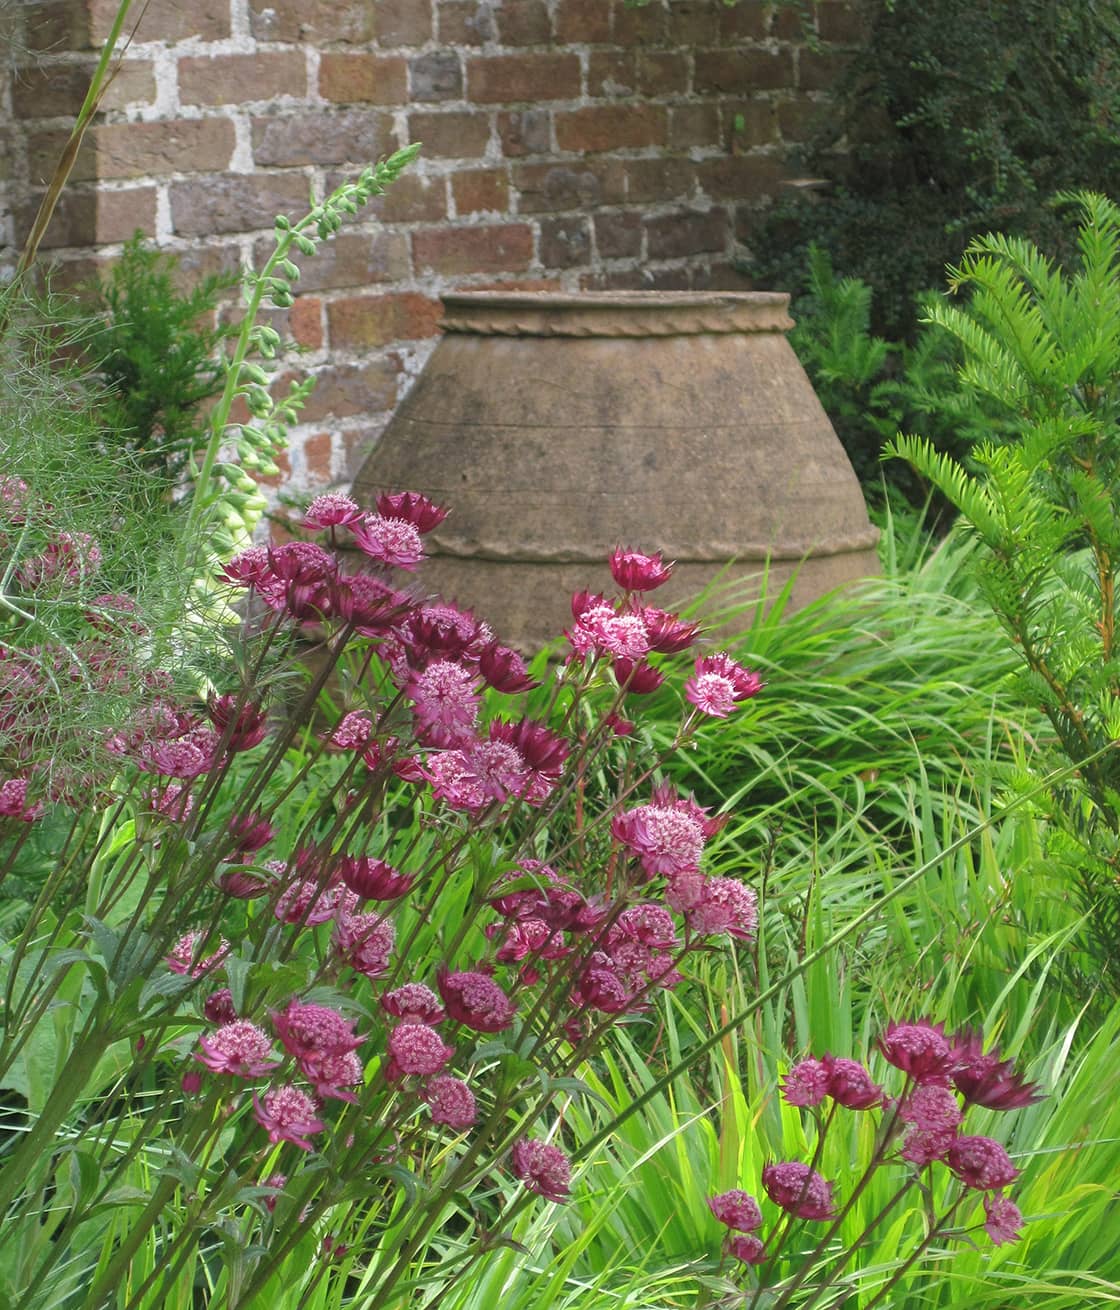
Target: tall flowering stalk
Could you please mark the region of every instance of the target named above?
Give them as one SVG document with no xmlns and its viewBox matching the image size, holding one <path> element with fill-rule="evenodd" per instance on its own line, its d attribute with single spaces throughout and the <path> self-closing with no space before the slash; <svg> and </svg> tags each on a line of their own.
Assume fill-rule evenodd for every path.
<svg viewBox="0 0 1120 1310">
<path fill-rule="evenodd" d="M 27 1248 L 20 1275 L 6 1290 L 14 1310 L 37 1310 L 66 1295 L 92 1310 L 114 1295 L 121 1309 L 162 1304 L 220 1231 L 227 1253 L 219 1304 L 249 1304 L 285 1285 L 310 1232 L 321 1242 L 314 1278 L 359 1259 L 376 1304 L 405 1304 L 408 1282 L 454 1211 L 461 1250 L 443 1277 L 469 1267 L 526 1203 L 564 1201 L 578 1181 L 559 1107 L 582 1090 L 578 1072 L 613 1027 L 684 981 L 693 952 L 752 938 L 758 909 L 750 886 L 704 872 L 705 849 L 723 822 L 661 781 L 628 716 L 695 638 L 695 627 L 650 604 L 645 593 L 670 571 L 657 557 L 627 552 L 619 595 L 574 597 L 569 656 L 544 687 L 480 617 L 411 589 L 425 534 L 446 512 L 418 494 L 397 493 L 365 511 L 343 496 L 324 496 L 307 511 L 308 540 L 244 549 L 220 573 L 249 616 L 230 682 L 199 703 L 153 672 L 146 701 L 103 744 L 119 769 L 110 816 L 95 838 L 70 842 L 28 918 L 8 980 L 0 1078 L 52 1034 L 55 1076 L 29 1101 L 26 1131 L 12 1142 L 0 1199 Z M 759 679 L 727 658 L 705 657 L 703 689 L 687 683 L 679 741 L 760 690 Z M 318 671 L 282 712 L 269 698 L 288 682 L 295 641 L 322 648 Z M 22 829 L 76 798 L 11 789 L 7 826 Z M 128 1223 L 97 1250 L 84 1248 L 90 1220 L 107 1205 L 124 1207 Z M 342 680 L 344 704 L 325 720 L 317 696 L 333 668 Z M 57 1205 L 54 1179 L 73 1157 L 84 1184 Z M 355 572 L 334 547 L 348 537 L 366 566 Z M 60 1027 L 57 1006 L 77 997 Z"/>
</svg>

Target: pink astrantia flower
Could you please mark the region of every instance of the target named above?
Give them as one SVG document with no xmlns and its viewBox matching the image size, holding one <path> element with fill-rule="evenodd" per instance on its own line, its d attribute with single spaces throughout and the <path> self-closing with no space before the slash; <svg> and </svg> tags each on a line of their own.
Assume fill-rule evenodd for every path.
<svg viewBox="0 0 1120 1310">
<path fill-rule="evenodd" d="M 723 878 L 707 878 L 696 872 L 687 872 L 671 879 L 666 892 L 666 903 L 683 914 L 690 929 L 696 936 L 711 936 L 725 933 L 740 940 L 748 941 L 754 939 L 758 919 L 757 896 L 752 889 L 735 879 Z"/>
<path fill-rule="evenodd" d="M 739 703 L 758 694 L 764 684 L 758 674 L 743 667 L 722 652 L 696 658 L 694 675 L 686 681 L 684 689 L 686 698 L 702 713 L 714 717 L 727 717 Z"/>
<path fill-rule="evenodd" d="M 271 1213 L 275 1211 L 278 1195 L 284 1188 L 288 1180 L 287 1176 L 278 1172 L 270 1175 L 260 1183 L 262 1187 L 274 1190 L 277 1194 L 266 1197 L 263 1202 L 266 1209 Z"/>
<path fill-rule="evenodd" d="M 387 972 L 395 937 L 393 925 L 381 915 L 373 912 L 349 914 L 340 920 L 332 943 L 340 957 L 358 972 L 371 979 L 379 978 Z"/>
<path fill-rule="evenodd" d="M 420 532 L 414 524 L 405 519 L 377 514 L 367 516 L 359 522 L 350 525 L 350 529 L 359 548 L 369 557 L 383 564 L 413 572 L 424 557 L 424 548 Z"/>
<path fill-rule="evenodd" d="M 357 1097 L 347 1089 L 362 1083 L 364 1078 L 364 1068 L 357 1054 L 351 1050 L 310 1052 L 300 1063 L 300 1069 L 308 1079 L 317 1095 L 356 1104 Z"/>
<path fill-rule="evenodd" d="M 184 822 L 194 810 L 194 797 L 187 785 L 173 782 L 169 782 L 164 785 L 142 790 L 140 797 L 141 802 L 148 811 L 172 822 Z"/>
<path fill-rule="evenodd" d="M 968 1103 L 1003 1111 L 1020 1108 L 1043 1099 L 1043 1095 L 1038 1084 L 1029 1083 L 1015 1071 L 1012 1060 L 1001 1061 L 998 1049 L 983 1054 L 983 1037 L 980 1032 L 965 1030 L 952 1036 L 953 1053 L 958 1063 L 951 1076 L 953 1083 Z"/>
<path fill-rule="evenodd" d="M 180 938 L 175 944 L 166 960 L 167 967 L 174 973 L 199 977 L 219 966 L 229 954 L 230 944 L 224 939 L 220 939 L 217 949 L 209 955 L 204 957 L 200 955 L 200 947 L 204 940 L 204 934 L 197 930 L 192 930 Z"/>
<path fill-rule="evenodd" d="M 925 1167 L 933 1162 L 945 1160 L 956 1139 L 956 1129 L 936 1130 L 929 1130 L 913 1127 L 907 1133 L 900 1151 L 901 1158 L 921 1167 Z"/>
<path fill-rule="evenodd" d="M 255 1024 L 243 1019 L 222 1025 L 214 1033 L 200 1037 L 201 1054 L 196 1054 L 196 1059 L 214 1072 L 245 1078 L 261 1076 L 276 1067 L 279 1061 L 273 1058 L 271 1041 L 267 1034 Z"/>
<path fill-rule="evenodd" d="M 284 923 L 312 926 L 326 922 L 335 916 L 339 903 L 334 889 L 324 887 L 320 882 L 307 879 L 301 879 L 293 883 L 282 892 L 273 908 L 274 917 Z M 286 868 L 283 861 L 269 861 L 265 867 L 282 875 Z"/>
<path fill-rule="evenodd" d="M 257 852 L 272 841 L 276 832 L 272 825 L 261 815 L 256 812 L 243 815 L 235 815 L 230 818 L 227 830 L 233 842 L 234 855 L 228 858 L 233 862 L 240 862 L 242 857 Z"/>
<path fill-rule="evenodd" d="M 629 611 L 618 613 L 614 607 L 606 603 L 589 606 L 580 614 L 574 627 L 566 633 L 576 655 L 581 658 L 602 653 L 625 659 L 640 660 L 650 649 L 650 640 L 644 622 L 639 614 Z"/>
<path fill-rule="evenodd" d="M 305 1150 L 312 1150 L 310 1136 L 324 1130 L 326 1125 L 317 1117 L 315 1104 L 311 1097 L 294 1085 L 284 1085 L 265 1092 L 263 1099 L 254 1094 L 252 1099 L 254 1119 L 267 1131 L 269 1141 L 275 1144 L 285 1140 Z"/>
<path fill-rule="evenodd" d="M 782 1085 L 782 1095 L 788 1104 L 803 1107 L 814 1107 L 821 1104 L 827 1096 L 829 1079 L 828 1068 L 820 1061 L 810 1056 L 793 1065 Z"/>
<path fill-rule="evenodd" d="M 347 526 L 362 518 L 364 511 L 348 496 L 338 493 L 327 493 L 314 499 L 308 507 L 302 524 L 307 529 L 318 530 L 339 526 Z"/>
<path fill-rule="evenodd" d="M 620 546 L 611 555 L 609 563 L 612 575 L 616 583 L 625 590 L 643 592 L 655 589 L 668 580 L 673 568 L 673 563 L 665 564 L 660 552 L 649 555 L 625 549 Z"/>
<path fill-rule="evenodd" d="M 336 1053 L 355 1050 L 364 1039 L 355 1034 L 353 1023 L 332 1007 L 312 1002 L 303 1002 L 293 998 L 284 1009 L 271 1015 L 272 1025 L 285 1050 L 300 1063 L 310 1055 L 327 1052 Z"/>
<path fill-rule="evenodd" d="M 982 1136 L 961 1136 L 955 1140 L 947 1155 L 947 1162 L 951 1170 L 966 1186 L 979 1190 L 998 1190 L 1008 1186 L 1021 1172 L 1014 1166 L 1003 1146 L 992 1139 Z"/>
<path fill-rule="evenodd" d="M 460 664 L 440 659 L 409 677 L 405 691 L 414 704 L 418 733 L 424 745 L 439 747 L 455 747 L 470 741 L 477 721 L 480 702 L 476 674 Z"/>
<path fill-rule="evenodd" d="M 493 979 L 484 974 L 472 971 L 450 972 L 441 969 L 437 975 L 437 986 L 450 1018 L 478 1032 L 494 1033 L 510 1027 L 516 1012 L 514 1004 Z"/>
<path fill-rule="evenodd" d="M 1023 1217 L 1019 1209 L 1010 1199 L 999 1196 L 985 1196 L 983 1202 L 985 1217 L 983 1226 L 994 1244 L 998 1246 L 1013 1242 L 1019 1239 L 1023 1225 Z"/>
<path fill-rule="evenodd" d="M 692 645 L 700 630 L 700 624 L 686 622 L 677 615 L 649 606 L 644 606 L 640 611 L 650 644 L 650 650 L 665 654 L 679 653 Z"/>
<path fill-rule="evenodd" d="M 204 1017 L 213 1024 L 222 1025 L 236 1021 L 237 1015 L 234 1006 L 231 992 L 229 988 L 221 988 L 206 997 L 203 1007 Z"/>
<path fill-rule="evenodd" d="M 652 802 L 615 817 L 611 825 L 612 835 L 638 857 L 646 873 L 651 877 L 663 874 L 674 877 L 678 874 L 697 871 L 706 839 L 721 828 L 726 820 L 713 820 L 691 799 L 678 798 L 669 786 L 654 789 Z"/>
<path fill-rule="evenodd" d="M 383 493 L 377 497 L 376 503 L 379 513 L 387 517 L 403 519 L 414 525 L 422 533 L 427 533 L 444 521 L 449 513 L 448 509 L 438 505 L 422 494 L 415 492 L 406 491 L 394 493 Z"/>
<path fill-rule="evenodd" d="M 553 1145 L 533 1139 L 521 1139 L 512 1147 L 511 1160 L 513 1173 L 528 1189 L 556 1202 L 567 1201 L 570 1191 L 570 1163 L 563 1151 Z"/>
<path fill-rule="evenodd" d="M 406 1075 L 428 1076 L 440 1073 L 454 1054 L 454 1048 L 444 1043 L 434 1029 L 427 1025 L 408 1022 L 403 1022 L 392 1029 L 387 1042 L 390 1061 L 385 1074 L 393 1082 Z"/>
<path fill-rule="evenodd" d="M 520 694 L 541 685 L 530 677 L 523 659 L 517 651 L 492 641 L 483 648 L 478 657 L 478 669 L 487 685 L 505 694 Z"/>
<path fill-rule="evenodd" d="M 754 1266 L 764 1263 L 766 1259 L 764 1243 L 755 1234 L 730 1234 L 725 1244 L 726 1252 L 743 1263 Z"/>
<path fill-rule="evenodd" d="M 815 1220 L 826 1220 L 834 1213 L 831 1183 L 825 1180 L 807 1165 L 799 1162 L 783 1162 L 765 1165 L 761 1175 L 763 1187 L 772 1201 L 788 1213 L 800 1218 Z"/>
<path fill-rule="evenodd" d="M 339 867 L 340 875 L 344 884 L 361 900 L 390 901 L 404 896 L 412 888 L 415 878 L 410 874 L 403 874 L 384 861 L 368 856 L 357 857 L 343 856 Z"/>
<path fill-rule="evenodd" d="M 465 766 L 487 799 L 503 801 L 512 795 L 519 795 L 528 788 L 530 777 L 526 762 L 515 745 L 498 737 L 472 743 L 461 750 Z"/>
<path fill-rule="evenodd" d="M 477 1120 L 477 1109 L 475 1097 L 469 1086 L 462 1080 L 449 1075 L 441 1074 L 431 1078 L 425 1086 L 423 1098 L 429 1107 L 432 1122 L 445 1125 L 459 1131 L 465 1130 L 473 1126 Z"/>
<path fill-rule="evenodd" d="M 13 778 L 0 783 L 0 818 L 10 818 L 25 822 L 31 822 L 43 815 L 45 807 L 40 801 L 29 805 L 27 801 L 29 783 L 27 778 Z"/>
<path fill-rule="evenodd" d="M 908 1074 L 918 1082 L 932 1082 L 946 1084 L 957 1063 L 950 1042 L 944 1032 L 943 1025 L 920 1020 L 913 1023 L 891 1023 L 878 1041 L 879 1050 L 890 1064 Z"/>
<path fill-rule="evenodd" d="M 474 813 L 485 809 L 490 800 L 478 779 L 469 766 L 463 752 L 450 749 L 428 757 L 424 777 L 431 785 L 434 798 L 457 810 Z"/>
<path fill-rule="evenodd" d="M 388 1015 L 411 1022 L 434 1024 L 446 1019 L 446 1013 L 437 995 L 426 985 L 419 983 L 406 983 L 380 996 L 380 1004 Z"/>
<path fill-rule="evenodd" d="M 839 1104 L 853 1110 L 867 1110 L 883 1103 L 883 1088 L 874 1083 L 868 1071 L 859 1062 L 826 1054 L 821 1060 L 828 1074 L 828 1095 Z"/>
<path fill-rule="evenodd" d="M 368 745 L 374 733 L 373 723 L 368 715 L 359 711 L 352 711 L 343 716 L 333 730 L 324 740 L 328 750 L 347 751 L 345 750 L 364 751 Z"/>
<path fill-rule="evenodd" d="M 753 1232 L 762 1225 L 762 1215 L 757 1202 L 753 1196 L 740 1189 L 733 1189 L 726 1192 L 710 1196 L 705 1200 L 716 1219 L 730 1229 L 746 1232 Z"/>
<path fill-rule="evenodd" d="M 920 1130 L 927 1132 L 953 1132 L 962 1119 L 962 1112 L 956 1098 L 948 1088 L 935 1084 L 925 1084 L 917 1087 L 903 1100 L 899 1108 L 899 1117 L 903 1122 L 910 1123 Z"/>
<path fill-rule="evenodd" d="M 259 744 L 267 734 L 267 717 L 261 705 L 253 699 L 237 693 L 228 693 L 208 699 L 207 710 L 221 742 L 229 751 L 237 753 L 250 749 Z"/>
</svg>

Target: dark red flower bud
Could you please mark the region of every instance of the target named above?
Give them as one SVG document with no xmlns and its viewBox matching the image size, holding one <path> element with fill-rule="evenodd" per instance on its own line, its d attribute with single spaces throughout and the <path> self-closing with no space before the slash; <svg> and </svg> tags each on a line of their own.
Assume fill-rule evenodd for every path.
<svg viewBox="0 0 1120 1310">
<path fill-rule="evenodd" d="M 650 651 L 668 654 L 682 652 L 693 644 L 700 630 L 700 624 L 686 622 L 674 614 L 650 607 L 644 607 L 639 612 L 646 627 Z"/>
<path fill-rule="evenodd" d="M 267 717 L 260 704 L 237 693 L 226 693 L 218 697 L 211 696 L 208 701 L 208 715 L 226 744 L 228 750 L 235 753 L 253 748 L 263 740 L 267 733 Z"/>
<path fill-rule="evenodd" d="M 420 493 L 406 491 L 395 493 L 383 493 L 377 497 L 376 504 L 379 513 L 385 517 L 402 519 L 412 524 L 422 533 L 430 531 L 445 520 L 449 512 L 447 508 L 437 505 L 428 498 Z"/>
<path fill-rule="evenodd" d="M 646 591 L 653 590 L 667 581 L 674 565 L 664 563 L 660 552 L 650 555 L 624 549 L 620 546 L 614 551 L 609 562 L 612 575 L 618 585 L 629 591 Z"/>
<path fill-rule="evenodd" d="M 643 660 L 635 661 L 618 657 L 614 662 L 614 673 L 620 688 L 630 694 L 644 695 L 654 693 L 664 682 L 664 676 L 660 671 Z"/>
<path fill-rule="evenodd" d="M 519 653 L 492 640 L 479 654 L 479 671 L 489 686 L 505 694 L 518 694 L 540 686 L 539 682 L 530 678 L 524 662 Z"/>
<path fill-rule="evenodd" d="M 344 856 L 339 867 L 341 878 L 344 884 L 359 897 L 366 900 L 387 901 L 398 899 L 410 890 L 414 883 L 413 875 L 403 874 L 385 862 L 368 856 L 358 857 Z"/>
</svg>

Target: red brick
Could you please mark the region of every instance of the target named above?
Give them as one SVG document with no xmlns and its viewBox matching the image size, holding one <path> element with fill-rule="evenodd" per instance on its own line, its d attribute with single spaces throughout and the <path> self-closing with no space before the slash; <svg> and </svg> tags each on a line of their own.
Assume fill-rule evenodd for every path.
<svg viewBox="0 0 1120 1310">
<path fill-rule="evenodd" d="M 286 95 L 305 97 L 307 92 L 306 64 L 302 54 L 295 51 L 246 55 L 220 55 L 181 58 L 178 62 L 180 96 L 182 103 L 206 105 L 238 104 L 255 100 L 269 100 Z"/>
<path fill-rule="evenodd" d="M 636 257 L 641 253 L 643 227 L 640 213 L 634 211 L 604 212 L 595 215 L 594 222 L 596 245 L 599 256 L 604 259 Z"/>
<path fill-rule="evenodd" d="M 605 96 L 633 96 L 638 84 L 637 55 L 631 51 L 604 50 L 591 52 L 588 62 L 588 94 L 594 97 Z"/>
<path fill-rule="evenodd" d="M 817 7 L 818 29 L 821 39 L 826 42 L 834 42 L 848 44 L 860 44 L 867 39 L 868 32 L 864 14 L 858 6 L 845 0 L 819 0 Z"/>
<path fill-rule="evenodd" d="M 326 99 L 333 102 L 387 105 L 398 105 L 407 102 L 407 63 L 402 56 L 380 56 L 367 53 L 324 53 L 320 57 L 319 78 L 319 92 Z"/>
<path fill-rule="evenodd" d="M 531 262 L 533 253 L 533 231 L 528 225 L 511 223 L 418 230 L 412 234 L 414 261 L 418 271 L 429 271 L 446 276 L 525 271 Z"/>
<path fill-rule="evenodd" d="M 446 217 L 448 212 L 446 180 L 442 178 L 423 177 L 413 172 L 407 172 L 390 186 L 386 193 L 371 202 L 369 212 L 387 223 L 425 221 L 438 221 Z"/>
<path fill-rule="evenodd" d="M 812 20 L 805 11 L 798 6 L 779 5 L 772 10 L 770 35 L 776 39 L 794 42 L 805 41 L 807 34 L 813 34 Z"/>
<path fill-rule="evenodd" d="M 804 91 L 827 90 L 835 83 L 850 64 L 852 56 L 836 51 L 813 51 L 803 47 L 798 52 L 798 74 L 797 85 Z"/>
<path fill-rule="evenodd" d="M 457 215 L 461 217 L 484 212 L 506 213 L 509 208 L 509 179 L 504 169 L 476 169 L 459 171 L 452 175 L 451 186 Z"/>
<path fill-rule="evenodd" d="M 556 41 L 565 44 L 609 43 L 611 39 L 611 14 L 608 0 L 558 0 L 555 23 Z"/>
<path fill-rule="evenodd" d="M 695 177 L 694 166 L 689 160 L 669 158 L 635 159 L 625 161 L 625 198 L 629 203 L 646 204 L 663 202 L 686 197 L 692 192 Z"/>
<path fill-rule="evenodd" d="M 130 21 L 126 21 L 126 30 L 136 29 L 134 39 L 136 43 L 151 41 L 176 42 L 196 37 L 202 40 L 217 40 L 231 35 L 230 0 L 191 0 L 190 4 L 181 0 L 150 0 L 146 6 L 138 6 L 130 12 Z M 107 39 L 119 8 L 118 0 L 90 0 L 89 8 L 91 41 L 98 47 Z"/>
<path fill-rule="evenodd" d="M 276 214 L 283 213 L 290 217 L 301 217 L 308 207 L 307 181 L 302 175 L 291 173 L 274 174 L 258 173 L 252 175 L 226 173 L 212 177 L 172 183 L 169 189 L 173 231 L 188 236 L 252 231 L 271 228 Z"/>
<path fill-rule="evenodd" d="M 374 33 L 374 13 L 368 0 L 255 0 L 250 0 L 251 35 L 258 40 L 294 43 L 305 42 L 314 45 L 341 43 L 359 44 L 372 40 Z"/>
<path fill-rule="evenodd" d="M 430 103 L 447 100 L 461 100 L 463 96 L 463 73 L 460 55 L 455 51 L 436 50 L 409 59 L 409 78 L 410 98 L 415 101 Z"/>
<path fill-rule="evenodd" d="M 540 226 L 540 259 L 542 264 L 549 268 L 565 269 L 589 263 L 591 243 L 590 236 L 590 223 L 587 217 L 579 215 L 566 215 L 543 220 Z"/>
<path fill-rule="evenodd" d="M 414 292 L 404 292 L 381 295 L 363 295 L 336 300 L 328 306 L 329 337 L 332 350 L 362 351 L 400 341 L 422 339 L 436 335 L 443 308 L 438 300 Z"/>
<path fill-rule="evenodd" d="M 552 41 L 551 21 L 545 0 L 514 0 L 499 7 L 496 12 L 499 42 L 506 46 L 547 45 Z"/>
<path fill-rule="evenodd" d="M 749 155 L 702 161 L 696 165 L 697 183 L 712 199 L 741 201 L 755 199 L 773 194 L 785 175 L 781 160 L 772 155 Z"/>
<path fill-rule="evenodd" d="M 573 161 L 571 166 L 551 163 L 514 165 L 513 182 L 519 193 L 519 213 L 528 214 L 590 209 L 597 205 L 622 202 L 626 195 L 626 180 L 624 167 L 619 161 Z"/>
<path fill-rule="evenodd" d="M 302 442 L 302 454 L 308 483 L 313 486 L 321 486 L 330 482 L 332 478 L 333 450 L 333 438 L 331 432 L 319 432 L 309 436 Z"/>
<path fill-rule="evenodd" d="M 126 178 L 165 173 L 218 170 L 228 168 L 235 142 L 233 124 L 225 118 L 128 123 L 94 126 L 87 134 L 71 175 L 73 181 Z M 51 173 L 68 134 L 63 132 L 37 134 L 30 142 L 29 161 L 33 176 Z"/>
<path fill-rule="evenodd" d="M 746 95 L 758 90 L 790 88 L 794 85 L 792 54 L 788 51 L 744 50 L 733 51 L 708 50 L 695 53 L 694 90 L 701 94 L 716 93 Z"/>
<path fill-rule="evenodd" d="M 670 45 L 691 47 L 715 44 L 719 41 L 720 11 L 723 7 L 721 3 L 713 3 L 709 0 L 670 0 L 667 15 L 667 35 Z"/>
<path fill-rule="evenodd" d="M 761 0 L 739 0 L 731 5 L 721 4 L 719 8 L 718 21 L 718 32 L 721 44 L 727 44 L 739 41 L 754 41 L 764 39 L 767 35 L 767 12 L 770 7 Z"/>
<path fill-rule="evenodd" d="M 643 95 L 654 97 L 683 94 L 688 90 L 688 63 L 684 54 L 679 52 L 641 52 L 638 57 L 638 90 Z"/>
<path fill-rule="evenodd" d="M 84 0 L 54 0 L 54 2 L 29 4 L 23 7 L 24 16 L 23 39 L 29 51 L 40 52 L 78 51 L 90 48 L 88 9 Z"/>
<path fill-rule="evenodd" d="M 666 27 L 666 10 L 659 2 L 645 5 L 626 4 L 626 0 L 611 0 L 612 26 L 612 43 L 621 47 L 638 46 L 650 48 L 664 43 Z"/>
<path fill-rule="evenodd" d="M 693 276 L 691 267 L 656 268 L 647 267 L 642 270 L 642 288 L 650 290 L 690 290 L 693 285 Z"/>
<path fill-rule="evenodd" d="M 136 187 L 118 191 L 87 192 L 63 190 L 41 244 L 44 249 L 117 243 L 129 239 L 138 228 L 147 236 L 154 236 L 156 228 L 156 189 L 152 187 Z M 22 242 L 31 228 L 43 194 L 34 193 L 15 209 L 14 220 L 17 242 Z"/>
<path fill-rule="evenodd" d="M 389 114 L 358 111 L 324 112 L 301 110 L 297 112 L 285 111 L 269 117 L 255 117 L 251 119 L 254 161 L 259 166 L 291 166 L 337 164 L 346 163 L 364 166 L 397 147 Z"/>
<path fill-rule="evenodd" d="M 438 8 L 438 36 L 442 46 L 477 46 L 496 38 L 497 32 L 493 11 L 485 0 L 440 0 Z"/>
<path fill-rule="evenodd" d="M 12 84 L 12 106 L 16 119 L 26 119 L 62 116 L 71 118 L 77 115 L 88 91 L 95 64 L 49 63 L 41 66 L 14 70 Z M 144 60 L 129 60 L 122 64 L 109 86 L 102 101 L 102 109 L 118 109 L 128 104 L 153 102 L 155 95 L 155 80 L 152 62 Z"/>
<path fill-rule="evenodd" d="M 476 158 L 484 154 L 490 137 L 490 123 L 488 114 L 462 111 L 443 112 L 417 112 L 408 114 L 409 141 L 422 143 L 422 153 L 425 158 Z"/>
<path fill-rule="evenodd" d="M 632 103 L 625 105 L 594 106 L 556 114 L 556 136 L 559 149 L 590 153 L 663 145 L 667 137 L 667 110 L 662 106 Z"/>
<path fill-rule="evenodd" d="M 390 360 L 373 358 L 354 364 L 332 364 L 313 371 L 316 384 L 300 417 L 302 422 L 319 423 L 332 417 L 340 419 L 355 415 L 386 410 L 395 404 L 397 371 Z M 272 389 L 274 395 L 281 396 L 287 393 L 291 381 L 307 376 L 295 370 L 282 375 Z"/>
<path fill-rule="evenodd" d="M 381 47 L 402 47 L 422 45 L 432 37 L 432 0 L 372 0 L 374 11 L 374 25 L 376 41 Z M 369 5 L 370 0 L 361 0 L 362 5 Z"/>
<path fill-rule="evenodd" d="M 467 56 L 467 98 L 478 103 L 505 104 L 576 98 L 580 93 L 580 68 L 578 56 L 568 53 L 527 53 L 519 55 Z"/>
<path fill-rule="evenodd" d="M 777 108 L 778 123 L 782 139 L 789 142 L 799 142 L 807 140 L 821 120 L 823 114 L 827 112 L 827 106 L 804 97 L 798 97 L 791 100 L 782 102 Z"/>
<path fill-rule="evenodd" d="M 669 144 L 672 149 L 682 149 L 697 146 L 716 146 L 721 140 L 720 114 L 717 104 L 712 102 L 671 107 L 669 111 Z"/>
<path fill-rule="evenodd" d="M 496 121 L 503 154 L 509 159 L 527 155 L 548 153 L 551 149 L 551 111 L 547 109 L 528 109 L 500 112 Z"/>
<path fill-rule="evenodd" d="M 753 281 L 745 271 L 732 262 L 713 261 L 708 268 L 698 267 L 692 270 L 692 285 L 694 289 L 720 291 L 741 291 L 753 289 Z"/>
<path fill-rule="evenodd" d="M 298 296 L 289 310 L 288 329 L 296 344 L 308 350 L 319 350 L 324 343 L 322 301 L 316 297 Z"/>
<path fill-rule="evenodd" d="M 649 283 L 643 274 L 643 270 L 631 268 L 601 271 L 583 274 L 580 278 L 580 290 L 602 291 L 607 290 L 637 290 L 648 289 Z"/>
<path fill-rule="evenodd" d="M 399 281 L 410 276 L 410 263 L 407 236 L 400 231 L 378 231 L 371 233 L 343 229 L 328 241 L 320 243 L 314 256 L 293 255 L 302 272 L 297 287 L 302 292 L 366 286 L 370 284 Z M 254 262 L 258 268 L 272 253 L 274 242 L 269 238 L 264 238 L 254 246 Z"/>
<path fill-rule="evenodd" d="M 750 100 L 738 105 L 723 105 L 724 145 L 731 153 L 745 153 L 755 147 L 769 144 L 778 138 L 777 108 L 772 102 L 760 100 Z"/>
<path fill-rule="evenodd" d="M 702 253 L 719 252 L 726 250 L 729 229 L 726 213 L 720 209 L 713 209 L 706 212 L 686 211 L 651 218 L 646 220 L 647 254 L 649 259 L 667 259 L 680 258 Z"/>
</svg>

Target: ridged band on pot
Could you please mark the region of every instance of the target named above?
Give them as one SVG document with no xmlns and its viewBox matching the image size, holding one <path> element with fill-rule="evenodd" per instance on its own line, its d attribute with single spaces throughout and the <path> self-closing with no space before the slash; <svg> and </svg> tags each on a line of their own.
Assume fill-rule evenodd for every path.
<svg viewBox="0 0 1120 1310">
<path fill-rule="evenodd" d="M 444 297 L 446 333 L 357 477 L 353 494 L 368 503 L 379 489 L 416 489 L 451 507 L 452 514 L 428 540 L 432 556 L 421 583 L 477 609 L 506 640 L 535 648 L 569 624 L 568 594 L 573 588 L 611 589 L 605 558 L 619 543 L 679 560 L 676 576 L 652 601 L 670 607 L 718 574 L 756 574 L 767 557 L 787 572 L 799 563 L 798 599 L 876 571 L 875 540 L 856 477 L 787 339 L 787 296 L 775 293 L 612 293 L 579 295 L 472 293 Z"/>
</svg>

